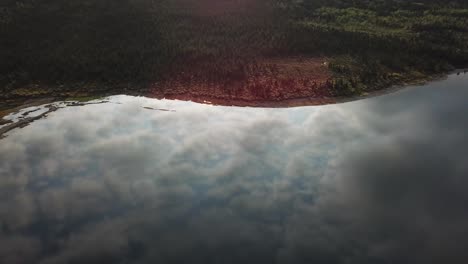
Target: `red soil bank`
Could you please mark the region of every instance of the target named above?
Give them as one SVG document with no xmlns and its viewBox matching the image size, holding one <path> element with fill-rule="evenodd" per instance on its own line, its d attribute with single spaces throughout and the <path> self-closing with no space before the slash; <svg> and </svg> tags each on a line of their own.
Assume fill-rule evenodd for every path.
<svg viewBox="0 0 468 264">
<path fill-rule="evenodd" d="M 332 99 L 334 86 L 330 72 L 325 58 L 283 58 L 281 59 L 263 59 L 246 65 L 233 66 L 233 70 L 226 72 L 218 72 L 208 64 L 191 65 L 192 69 L 186 69 L 170 76 L 166 81 L 154 84 L 149 95 L 151 97 L 186 100 L 223 105 L 254 106 L 272 106 L 276 105 L 285 106 L 306 100 L 310 104 L 312 100 L 321 103 L 329 103 Z"/>
</svg>

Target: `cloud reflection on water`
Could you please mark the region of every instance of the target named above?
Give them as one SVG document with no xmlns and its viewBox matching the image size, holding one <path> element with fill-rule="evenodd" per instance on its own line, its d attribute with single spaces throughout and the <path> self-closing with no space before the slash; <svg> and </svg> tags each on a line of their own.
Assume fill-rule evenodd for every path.
<svg viewBox="0 0 468 264">
<path fill-rule="evenodd" d="M 123 104 L 105 104 L 61 109 L 0 141 L 0 259 L 5 263 L 344 263 L 466 263 L 468 255 L 464 247 L 468 242 L 468 192 L 468 162 L 467 77 L 462 75 L 421 88 L 412 88 L 389 95 L 341 105 L 284 109 L 261 109 L 218 107 L 179 102 L 119 96 L 112 99 Z M 177 110 L 173 112 L 147 110 L 144 106 Z"/>
</svg>

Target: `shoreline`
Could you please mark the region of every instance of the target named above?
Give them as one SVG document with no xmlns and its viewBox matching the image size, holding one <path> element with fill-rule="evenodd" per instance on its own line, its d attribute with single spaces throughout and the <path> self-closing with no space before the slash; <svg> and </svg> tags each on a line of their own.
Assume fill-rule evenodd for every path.
<svg viewBox="0 0 468 264">
<path fill-rule="evenodd" d="M 18 128 L 22 128 L 29 125 L 36 120 L 44 118 L 49 114 L 58 110 L 65 107 L 80 106 L 92 104 L 98 104 L 107 103 L 108 101 L 104 100 L 96 102 L 67 102 L 62 106 L 55 104 L 58 101 L 53 101 L 52 102 L 50 98 L 32 103 L 15 108 L 11 113 L 17 112 L 28 107 L 32 107 L 44 105 L 47 110 L 40 114 L 35 116 L 28 116 L 29 113 L 34 113 L 36 110 L 29 111 L 22 114 L 23 117 L 20 117 L 15 123 L 15 121 L 3 119 L 4 116 L 0 116 L 0 124 L 0 139 L 1 139 L 7 136 L 5 134 L 14 129 Z"/>
<path fill-rule="evenodd" d="M 449 76 L 455 74 L 468 74 L 468 69 L 458 69 L 456 70 L 422 79 L 404 82 L 403 84 L 393 85 L 387 88 L 380 89 L 361 95 L 345 97 L 317 98 L 297 98 L 275 101 L 263 101 L 229 100 L 230 105 L 226 104 L 226 99 L 218 98 L 197 97 L 193 95 L 180 94 L 161 96 L 149 96 L 144 94 L 132 93 L 124 94 L 131 96 L 143 96 L 148 98 L 189 101 L 202 104 L 211 105 L 239 107 L 268 108 L 283 108 L 307 106 L 313 106 L 345 103 L 379 96 L 396 92 L 401 90 L 419 86 L 434 82 L 445 80 Z M 81 102 L 78 97 L 75 101 L 62 97 L 51 97 L 23 99 L 23 103 L 12 108 L 0 110 L 0 139 L 6 137 L 6 133 L 14 129 L 24 127 L 37 120 L 45 117 L 50 113 L 64 107 L 75 106 L 80 106 L 90 104 L 106 103 L 105 97 L 124 93 L 114 93 L 112 94 L 94 96 L 102 100 L 97 102 L 90 102 L 89 95 L 83 98 L 89 99 L 88 102 Z M 44 105 L 48 110 L 40 115 L 31 117 L 26 117 L 15 122 L 3 118 L 9 114 L 17 112 L 28 107 L 40 106 Z M 61 107 L 54 105 L 54 102 L 65 101 L 65 106 Z"/>
<path fill-rule="evenodd" d="M 27 107 L 36 106 L 61 101 L 80 101 L 87 98 L 100 99 L 108 96 L 119 95 L 140 96 L 157 99 L 162 99 L 188 101 L 203 104 L 224 106 L 243 107 L 276 108 L 296 107 L 305 106 L 313 106 L 342 103 L 365 99 L 392 93 L 413 86 L 418 86 L 446 79 L 449 75 L 456 74 L 464 74 L 468 73 L 468 67 L 447 72 L 428 76 L 424 78 L 405 81 L 399 84 L 394 84 L 387 87 L 378 89 L 360 95 L 327 97 L 304 97 L 290 98 L 278 100 L 248 100 L 232 98 L 228 99 L 210 96 L 202 96 L 191 93 L 167 94 L 156 94 L 148 92 L 148 89 L 137 89 L 133 90 L 128 87 L 124 88 L 120 87 L 113 89 L 106 87 L 97 91 L 93 89 L 88 93 L 82 88 L 64 95 L 54 96 L 47 93 L 42 96 L 20 96 L 16 99 L 9 97 L 6 107 L 0 107 L 0 119 L 9 114 Z"/>
<path fill-rule="evenodd" d="M 444 80 L 449 76 L 453 74 L 464 74 L 468 73 L 468 68 L 462 68 L 443 73 L 437 74 L 423 78 L 405 81 L 399 84 L 394 84 L 387 87 L 374 90 L 361 95 L 326 97 L 304 97 L 292 98 L 281 100 L 251 100 L 229 99 L 205 96 L 201 96 L 185 93 L 169 95 L 138 95 L 150 98 L 187 101 L 204 104 L 219 106 L 246 107 L 271 108 L 285 108 L 290 107 L 313 106 L 344 103 L 365 99 L 392 93 L 414 86 L 420 86 L 425 84 Z"/>
</svg>

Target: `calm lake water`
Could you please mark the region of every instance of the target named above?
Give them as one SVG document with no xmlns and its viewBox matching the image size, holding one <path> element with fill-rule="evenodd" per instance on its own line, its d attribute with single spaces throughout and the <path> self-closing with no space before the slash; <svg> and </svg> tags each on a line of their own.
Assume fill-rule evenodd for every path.
<svg viewBox="0 0 468 264">
<path fill-rule="evenodd" d="M 420 87 L 411 87 L 391 94 L 343 104 L 282 109 L 239 108 L 204 105 L 189 102 L 161 100 L 127 96 L 112 96 L 107 103 L 61 108 L 21 129 L 11 130 L 0 142 L 0 263 L 11 263 L 100 263 L 328 263 L 468 263 L 468 88 L 468 75 L 460 74 Z"/>
</svg>

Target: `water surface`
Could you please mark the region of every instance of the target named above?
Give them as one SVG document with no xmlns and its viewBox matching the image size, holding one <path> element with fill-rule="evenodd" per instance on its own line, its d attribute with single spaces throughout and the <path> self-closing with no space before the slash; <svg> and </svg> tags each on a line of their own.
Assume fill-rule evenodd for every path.
<svg viewBox="0 0 468 264">
<path fill-rule="evenodd" d="M 60 103 L 57 110 L 23 128 L 9 131 L 0 142 L 0 263 L 334 263 L 466 263 L 468 259 L 468 163 L 468 75 L 461 74 L 420 87 L 411 87 L 392 94 L 344 104 L 281 109 L 237 108 L 205 105 L 188 102 L 121 96 L 110 97 L 107 103 L 68 107 Z"/>
</svg>

